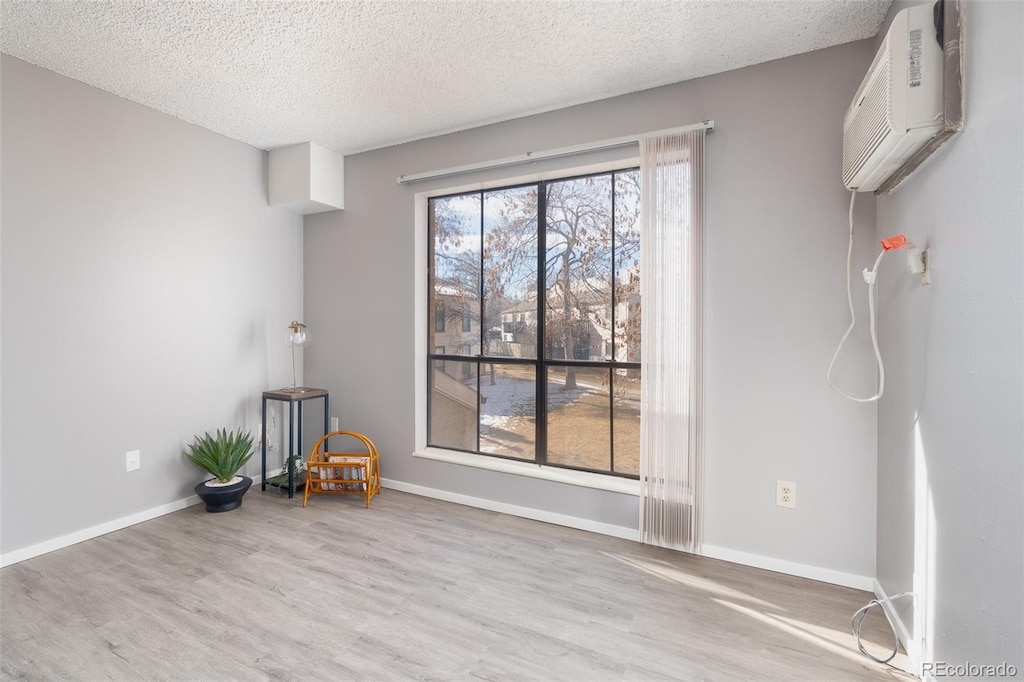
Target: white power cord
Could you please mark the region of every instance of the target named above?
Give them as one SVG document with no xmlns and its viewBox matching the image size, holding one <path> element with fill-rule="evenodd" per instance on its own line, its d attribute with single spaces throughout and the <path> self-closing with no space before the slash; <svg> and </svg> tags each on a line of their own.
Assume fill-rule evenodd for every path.
<svg viewBox="0 0 1024 682">
<path fill-rule="evenodd" d="M 868 285 L 868 296 L 870 327 L 870 332 L 878 370 L 878 389 L 876 394 L 867 398 L 858 398 L 845 393 L 832 382 L 831 376 L 835 363 L 844 344 L 855 327 L 856 323 L 856 318 L 852 295 L 851 282 L 851 271 L 853 240 L 853 213 L 856 190 L 851 190 L 851 198 L 849 210 L 849 239 L 846 266 L 846 279 L 848 303 L 850 314 L 850 324 L 842 338 L 832 358 L 827 371 L 826 379 L 830 387 L 843 396 L 853 401 L 864 403 L 878 401 L 884 392 L 884 367 L 878 344 L 874 300 L 874 287 L 878 268 L 886 252 L 884 249 L 879 255 L 870 271 L 865 269 L 863 275 Z"/>
<path fill-rule="evenodd" d="M 890 627 L 892 628 L 894 641 L 892 653 L 886 659 L 880 659 L 875 657 L 866 650 L 861 640 L 861 628 L 864 620 L 869 610 L 876 606 L 881 607 L 883 603 L 887 603 L 899 598 L 909 596 L 913 596 L 913 592 L 903 592 L 888 598 L 879 600 L 875 599 L 854 613 L 851 619 L 851 628 L 860 652 L 875 662 L 883 664 L 889 664 L 898 653 L 900 644 L 897 633 L 890 623 Z"/>
</svg>

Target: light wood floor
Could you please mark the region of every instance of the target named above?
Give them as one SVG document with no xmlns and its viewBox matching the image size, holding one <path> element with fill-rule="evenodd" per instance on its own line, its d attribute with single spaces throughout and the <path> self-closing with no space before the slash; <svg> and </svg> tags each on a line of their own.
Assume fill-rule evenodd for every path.
<svg viewBox="0 0 1024 682">
<path fill-rule="evenodd" d="M 51 680 L 405 680 L 868 680 L 907 679 L 860 656 L 849 633 L 850 614 L 871 598 L 868 593 L 644 546 L 635 543 L 386 490 L 367 511 L 356 497 L 317 497 L 303 510 L 300 502 L 253 489 L 238 511 L 210 515 L 197 506 L 2 569 L 0 576 L 0 678 Z M 883 618 L 874 616 L 865 628 L 873 642 L 889 642 Z"/>
</svg>

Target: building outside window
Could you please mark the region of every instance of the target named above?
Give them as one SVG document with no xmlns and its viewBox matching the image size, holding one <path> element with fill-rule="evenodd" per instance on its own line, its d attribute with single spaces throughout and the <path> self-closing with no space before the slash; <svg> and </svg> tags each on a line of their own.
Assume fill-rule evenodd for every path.
<svg viewBox="0 0 1024 682">
<path fill-rule="evenodd" d="M 445 332 L 445 320 L 446 314 L 444 302 L 439 300 L 435 303 L 434 314 L 434 328 L 435 332 Z"/>
</svg>

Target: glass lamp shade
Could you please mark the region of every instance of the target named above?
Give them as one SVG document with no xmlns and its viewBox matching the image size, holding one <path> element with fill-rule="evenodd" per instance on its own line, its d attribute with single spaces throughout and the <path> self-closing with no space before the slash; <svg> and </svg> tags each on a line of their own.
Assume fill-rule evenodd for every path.
<svg viewBox="0 0 1024 682">
<path fill-rule="evenodd" d="M 300 347 L 308 344 L 309 338 L 309 334 L 306 325 L 298 321 L 293 321 L 288 327 L 290 331 L 289 334 L 289 345 L 293 347 Z"/>
</svg>

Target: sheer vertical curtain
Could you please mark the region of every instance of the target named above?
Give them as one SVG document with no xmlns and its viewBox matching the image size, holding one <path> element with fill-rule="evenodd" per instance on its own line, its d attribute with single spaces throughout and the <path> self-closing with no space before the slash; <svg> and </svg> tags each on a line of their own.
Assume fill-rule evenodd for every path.
<svg viewBox="0 0 1024 682">
<path fill-rule="evenodd" d="M 704 130 L 640 140 L 641 203 L 642 381 L 641 397 L 640 534 L 644 543 L 697 553 L 700 547 L 703 327 L 703 233 L 704 229 L 703 174 Z"/>
</svg>

